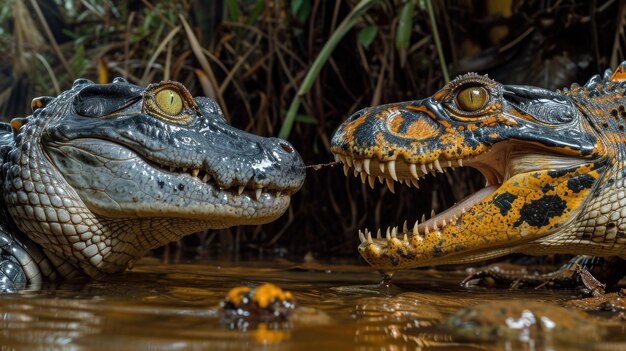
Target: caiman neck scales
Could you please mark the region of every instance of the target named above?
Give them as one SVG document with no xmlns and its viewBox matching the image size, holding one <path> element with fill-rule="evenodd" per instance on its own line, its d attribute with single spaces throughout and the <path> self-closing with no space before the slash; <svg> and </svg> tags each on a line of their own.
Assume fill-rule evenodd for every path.
<svg viewBox="0 0 626 351">
<path fill-rule="evenodd" d="M 33 101 L 33 116 L 12 121 L 13 129 L 3 125 L 2 152 L 3 200 L 9 217 L 0 237 L 8 246 L 0 248 L 6 251 L 12 245 L 26 252 L 20 264 L 29 283 L 40 281 L 42 277 L 87 275 L 93 277 L 121 271 L 149 250 L 201 230 L 244 224 L 260 224 L 274 220 L 286 210 L 292 194 L 300 188 L 304 179 L 303 163 L 297 152 L 284 140 L 255 136 L 227 125 L 218 106 L 208 98 L 191 96 L 185 87 L 175 82 L 163 82 L 142 88 L 118 78 L 111 84 L 98 85 L 86 80 L 77 80 L 72 88 L 55 98 L 41 98 Z M 36 255 L 37 264 L 23 264 Z"/>
<path fill-rule="evenodd" d="M 432 218 L 403 228 L 360 232 L 360 253 L 374 267 L 385 272 L 428 265 L 472 262 L 516 252 L 538 255 L 560 253 L 626 257 L 626 189 L 624 185 L 626 132 L 626 66 L 624 62 L 614 73 L 608 70 L 602 76 L 595 76 L 582 87 L 575 84 L 569 89 L 554 92 L 534 87 L 503 85 L 484 76 L 469 74 L 456 78 L 431 97 L 421 100 L 371 107 L 357 112 L 342 124 L 332 137 L 332 150 L 338 160 L 351 167 L 373 186 L 377 176 L 393 190 L 395 181 L 414 186 L 427 173 L 444 172 L 453 167 L 474 167 L 486 177 L 486 187 Z"/>
</svg>

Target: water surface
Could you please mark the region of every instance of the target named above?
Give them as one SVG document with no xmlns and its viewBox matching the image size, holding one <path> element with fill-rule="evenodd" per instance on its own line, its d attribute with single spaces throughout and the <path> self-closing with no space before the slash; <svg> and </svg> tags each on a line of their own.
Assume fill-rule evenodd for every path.
<svg viewBox="0 0 626 351">
<path fill-rule="evenodd" d="M 0 296 L 0 350 L 262 350 L 483 350 L 488 349 L 501 350 L 626 350 L 626 329 L 619 323 L 611 325 L 605 335 L 585 335 L 580 341 L 570 337 L 533 339 L 509 336 L 495 340 L 470 340 L 436 325 L 461 308 L 490 301 L 546 301 L 559 305 L 577 295 L 576 291 L 521 290 L 463 288 L 458 284 L 464 277 L 463 271 L 416 270 L 401 272 L 394 277 L 392 287 L 387 289 L 373 286 L 381 277 L 364 265 L 296 264 L 289 262 L 258 262 L 179 264 L 158 264 L 146 259 L 132 271 L 103 281 L 52 285 L 40 290 Z M 226 323 L 219 316 L 219 305 L 230 288 L 241 285 L 253 285 L 270 281 L 294 294 L 300 308 L 289 322 L 276 324 L 256 323 Z M 592 317 L 604 323 L 606 317 Z"/>
</svg>

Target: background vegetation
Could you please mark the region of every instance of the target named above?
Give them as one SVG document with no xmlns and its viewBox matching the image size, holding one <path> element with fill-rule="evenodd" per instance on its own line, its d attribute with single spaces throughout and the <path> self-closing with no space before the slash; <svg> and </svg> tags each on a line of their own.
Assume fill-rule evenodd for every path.
<svg viewBox="0 0 626 351">
<path fill-rule="evenodd" d="M 348 115 L 365 106 L 424 97 L 433 93 L 451 76 L 468 71 L 483 72 L 504 83 L 531 84 L 555 89 L 585 80 L 608 67 L 615 67 L 624 55 L 626 16 L 623 1 L 555 1 L 511 0 L 469 1 L 357 0 L 335 1 L 313 0 L 199 0 L 166 1 L 128 0 L 0 0 L 0 115 L 4 121 L 29 114 L 31 98 L 43 95 L 55 95 L 71 86 L 73 79 L 83 77 L 104 83 L 120 75 L 139 85 L 166 79 L 183 82 L 193 94 L 216 98 L 233 126 L 261 135 L 286 137 L 296 146 L 307 164 L 332 162 L 328 141 L 334 130 Z M 401 225 L 405 218 L 416 219 L 425 213 L 447 207 L 480 185 L 481 179 L 467 169 L 430 178 L 417 190 L 396 187 L 396 195 L 379 185 L 373 191 L 354 177 L 344 177 L 341 167 L 325 167 L 318 170 L 310 168 L 305 186 L 294 198 L 290 212 L 274 223 L 256 227 L 239 227 L 194 235 L 164 250 L 202 258 L 210 252 L 292 255 L 299 257 L 307 253 L 324 258 L 356 255 L 357 228 Z"/>
</svg>

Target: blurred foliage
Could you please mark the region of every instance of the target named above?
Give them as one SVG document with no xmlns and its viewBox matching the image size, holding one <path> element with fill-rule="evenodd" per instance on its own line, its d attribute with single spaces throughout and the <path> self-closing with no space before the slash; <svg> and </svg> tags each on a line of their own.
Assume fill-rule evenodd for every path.
<svg viewBox="0 0 626 351">
<path fill-rule="evenodd" d="M 105 83 L 120 75 L 141 86 L 159 80 L 180 80 L 195 95 L 206 95 L 217 100 L 234 126 L 259 135 L 277 136 L 293 100 L 301 103 L 293 111 L 293 123 L 287 134 L 308 165 L 330 162 L 329 139 L 333 131 L 348 115 L 365 106 L 424 97 L 433 94 L 445 81 L 442 68 L 456 74 L 472 71 L 485 73 L 504 83 L 532 84 L 553 89 L 582 81 L 623 59 L 626 45 L 624 1 L 452 0 L 441 1 L 381 0 L 356 15 L 343 35 L 335 35 L 346 18 L 367 0 L 326 1 L 318 0 L 184 0 L 175 2 L 158 0 L 0 0 L 0 115 L 4 120 L 28 114 L 32 97 L 58 94 L 80 76 Z M 274 223 L 255 227 L 239 227 L 193 235 L 168 247 L 166 253 L 183 253 L 201 257 L 214 250 L 224 253 L 266 253 L 302 255 L 309 251 L 320 257 L 356 256 L 357 228 L 401 225 L 405 218 L 413 220 L 434 209 L 441 210 L 481 186 L 482 179 L 469 169 L 427 178 L 418 190 L 397 187 L 394 195 L 381 185 L 372 190 L 353 177 L 344 177 L 340 167 L 327 167 L 310 172 L 303 190 L 295 196 L 289 212 Z M 315 60 L 320 61 L 319 71 L 309 73 Z M 334 34 L 337 46 L 327 46 Z M 305 82 L 309 86 L 296 97 Z"/>
</svg>

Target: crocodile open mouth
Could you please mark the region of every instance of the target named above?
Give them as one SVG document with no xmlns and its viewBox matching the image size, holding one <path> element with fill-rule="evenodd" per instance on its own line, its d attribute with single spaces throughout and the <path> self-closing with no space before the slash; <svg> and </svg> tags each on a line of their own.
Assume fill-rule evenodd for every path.
<svg viewBox="0 0 626 351">
<path fill-rule="evenodd" d="M 416 236 L 421 240 L 425 238 L 429 233 L 438 232 L 448 224 L 457 222 L 464 213 L 494 193 L 512 177 L 524 173 L 571 167 L 583 163 L 580 159 L 547 153 L 543 150 L 525 147 L 521 148 L 514 143 L 502 143 L 495 146 L 487 152 L 469 159 L 445 160 L 437 159 L 430 163 L 422 164 L 410 163 L 401 158 L 387 161 L 382 161 L 376 158 L 355 157 L 335 152 L 335 160 L 344 164 L 344 171 L 347 176 L 352 171 L 355 176 L 360 176 L 361 180 L 368 183 L 373 188 L 377 178 L 380 183 L 386 184 L 390 191 L 395 192 L 396 182 L 411 187 L 419 188 L 419 181 L 429 174 L 443 173 L 459 167 L 471 167 L 477 169 L 486 178 L 485 187 L 467 196 L 450 207 L 437 214 L 431 211 L 431 218 L 427 219 L 425 215 L 411 224 L 406 220 L 401 228 L 394 226 L 374 231 L 367 229 L 358 232 L 362 243 L 373 244 L 382 247 L 387 246 L 388 240 L 394 238 L 404 239 L 406 243 Z"/>
<path fill-rule="evenodd" d="M 429 174 L 442 173 L 458 167 L 472 166 L 478 168 L 487 180 L 487 185 L 482 189 L 466 197 L 449 208 L 436 215 L 432 212 L 432 217 L 427 220 L 425 214 L 410 227 L 406 220 L 400 230 L 396 227 L 389 227 L 385 230 L 378 229 L 376 233 L 376 239 L 382 239 L 383 235 L 386 239 L 400 235 L 416 235 L 423 236 L 440 229 L 448 223 L 455 221 L 468 209 L 494 192 L 506 180 L 503 175 L 494 168 L 488 167 L 479 168 L 480 161 L 472 160 L 448 160 L 444 161 L 436 160 L 431 163 L 425 164 L 408 163 L 401 159 L 383 161 L 373 158 L 355 158 L 341 154 L 335 154 L 335 160 L 344 163 L 344 171 L 347 176 L 352 168 L 354 174 L 361 177 L 362 182 L 368 182 L 373 189 L 377 178 L 380 183 L 386 184 L 390 191 L 395 193 L 395 182 L 419 188 L 419 181 Z M 360 233 L 361 241 L 372 241 L 373 232 L 366 229 Z"/>
</svg>

